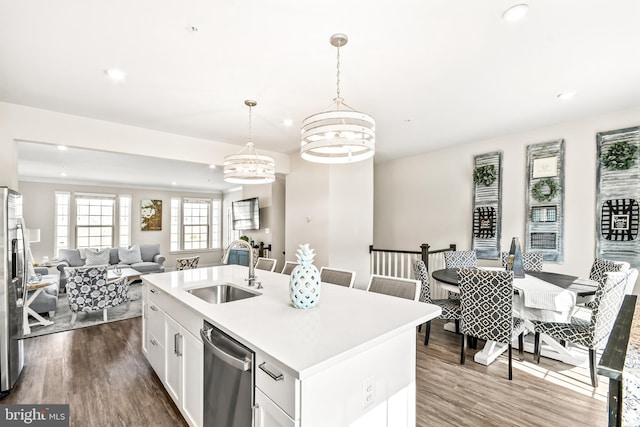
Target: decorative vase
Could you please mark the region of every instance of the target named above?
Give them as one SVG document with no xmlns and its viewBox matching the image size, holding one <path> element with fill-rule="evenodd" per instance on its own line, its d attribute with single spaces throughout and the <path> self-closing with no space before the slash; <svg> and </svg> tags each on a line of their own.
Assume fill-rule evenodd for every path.
<svg viewBox="0 0 640 427">
<path fill-rule="evenodd" d="M 512 240 L 507 263 L 507 270 L 512 270 L 513 272 L 514 278 L 524 278 L 525 276 L 523 264 L 523 260 L 522 253 L 519 240 L 517 237 L 513 237 Z"/>
<path fill-rule="evenodd" d="M 312 308 L 318 303 L 320 295 L 320 275 L 318 270 L 312 263 L 315 255 L 314 250 L 310 249 L 308 244 L 303 244 L 297 252 L 296 257 L 299 264 L 291 273 L 290 286 L 290 297 L 294 307 L 303 309 Z"/>
</svg>

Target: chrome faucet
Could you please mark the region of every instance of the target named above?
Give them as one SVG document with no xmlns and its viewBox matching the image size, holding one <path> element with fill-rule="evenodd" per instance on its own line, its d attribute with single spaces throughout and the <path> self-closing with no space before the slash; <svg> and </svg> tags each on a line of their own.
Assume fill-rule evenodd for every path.
<svg viewBox="0 0 640 427">
<path fill-rule="evenodd" d="M 229 257 L 231 248 L 237 245 L 246 247 L 249 251 L 249 269 L 247 282 L 249 287 L 257 286 L 259 289 L 262 288 L 260 282 L 256 282 L 255 270 L 253 256 L 253 249 L 249 243 L 243 240 L 233 240 L 228 246 L 225 250 L 222 260 L 222 264 L 227 264 Z"/>
</svg>

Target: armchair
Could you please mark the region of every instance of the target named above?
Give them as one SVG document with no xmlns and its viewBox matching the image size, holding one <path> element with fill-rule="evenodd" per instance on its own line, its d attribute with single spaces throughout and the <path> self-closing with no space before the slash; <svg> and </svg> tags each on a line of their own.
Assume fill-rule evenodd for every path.
<svg viewBox="0 0 640 427">
<path fill-rule="evenodd" d="M 107 322 L 107 309 L 129 301 L 129 284 L 125 277 L 120 278 L 112 281 L 108 281 L 107 276 L 107 266 L 92 266 L 88 267 L 70 267 L 66 268 L 67 280 L 67 291 L 70 308 L 72 312 L 72 316 L 71 323 L 74 323 L 78 312 L 82 312 L 103 311 L 103 319 Z"/>
</svg>

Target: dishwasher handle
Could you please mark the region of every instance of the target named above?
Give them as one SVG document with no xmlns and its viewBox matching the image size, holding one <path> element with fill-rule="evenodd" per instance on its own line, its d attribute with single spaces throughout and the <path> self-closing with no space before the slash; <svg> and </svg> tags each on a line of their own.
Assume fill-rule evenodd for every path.
<svg viewBox="0 0 640 427">
<path fill-rule="evenodd" d="M 213 344 L 210 337 L 210 330 L 201 329 L 200 334 L 203 340 L 203 342 L 213 353 L 213 354 L 224 362 L 239 370 L 244 371 L 250 370 L 251 366 L 250 361 L 244 360 L 239 359 L 227 353 Z"/>
</svg>

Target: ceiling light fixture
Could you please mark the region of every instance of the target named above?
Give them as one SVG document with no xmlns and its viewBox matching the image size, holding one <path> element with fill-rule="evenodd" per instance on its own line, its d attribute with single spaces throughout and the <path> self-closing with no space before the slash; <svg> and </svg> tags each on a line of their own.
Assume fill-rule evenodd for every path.
<svg viewBox="0 0 640 427">
<path fill-rule="evenodd" d="M 256 106 L 258 102 L 251 100 L 245 100 L 245 105 L 249 106 L 249 140 L 245 147 L 237 154 L 229 155 L 224 158 L 224 181 L 231 183 L 242 184 L 261 184 L 270 183 L 275 181 L 275 162 L 273 158 L 256 154 L 252 140 L 252 107 Z"/>
<path fill-rule="evenodd" d="M 502 17 L 505 21 L 511 22 L 515 22 L 520 20 L 527 14 L 528 10 L 528 4 L 519 4 L 514 6 L 513 6 L 505 11 Z"/>
<path fill-rule="evenodd" d="M 115 68 L 113 68 L 105 70 L 105 74 L 113 81 L 115 82 L 119 82 L 124 80 L 126 76 L 125 72 L 119 69 Z"/>
<path fill-rule="evenodd" d="M 63 145 L 58 145 L 57 148 L 59 151 L 65 151 L 69 148 L 67 146 Z"/>
<path fill-rule="evenodd" d="M 293 120 L 291 119 L 284 119 L 282 123 L 283 123 L 284 126 L 289 127 L 293 125 Z"/>
<path fill-rule="evenodd" d="M 302 122 L 301 137 L 301 157 L 306 160 L 314 162 L 331 164 L 355 162 L 371 158 L 375 153 L 375 120 L 367 114 L 356 111 L 345 103 L 340 94 L 340 48 L 346 44 L 349 38 L 344 34 L 333 34 L 330 39 L 330 43 L 337 48 L 337 95 L 332 104 L 324 111 L 308 117 Z"/>
<path fill-rule="evenodd" d="M 216 165 L 212 164 L 211 163 L 208 167 L 210 168 L 208 169 L 216 169 Z"/>
</svg>

